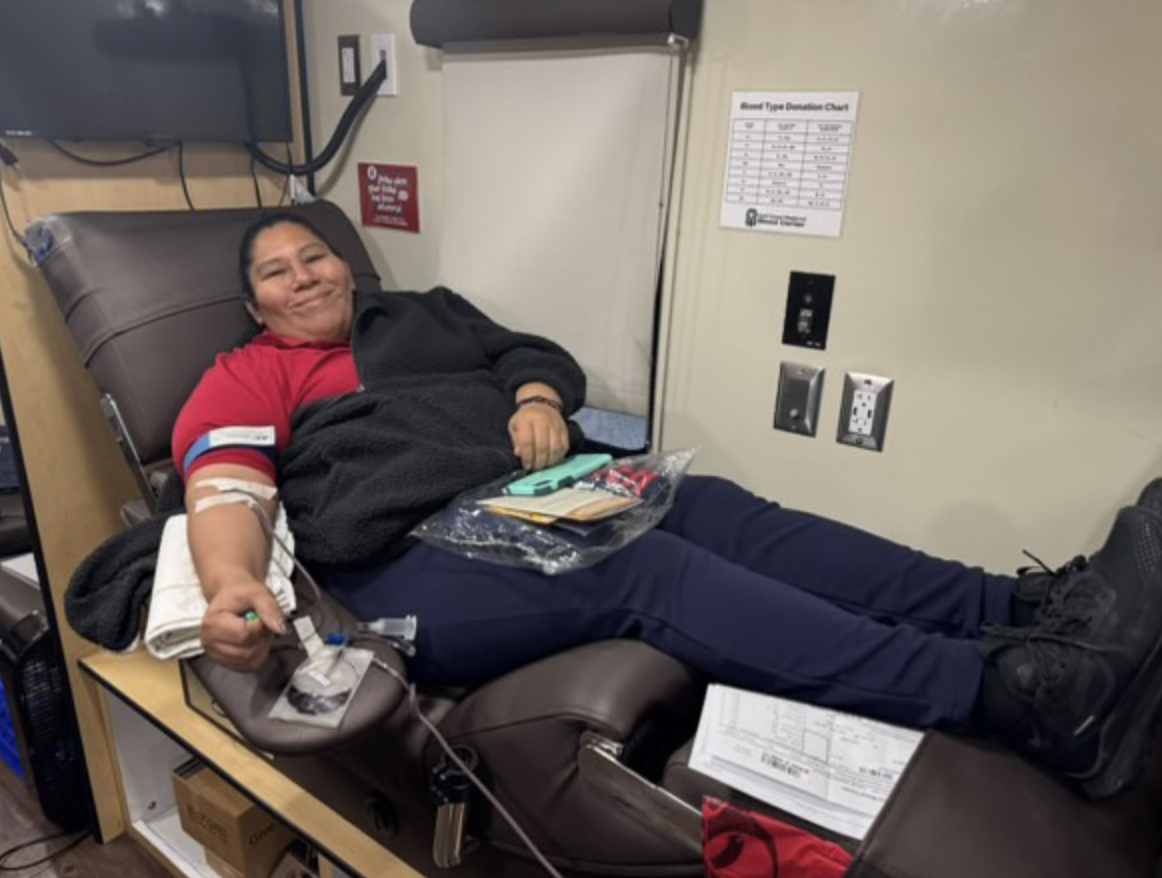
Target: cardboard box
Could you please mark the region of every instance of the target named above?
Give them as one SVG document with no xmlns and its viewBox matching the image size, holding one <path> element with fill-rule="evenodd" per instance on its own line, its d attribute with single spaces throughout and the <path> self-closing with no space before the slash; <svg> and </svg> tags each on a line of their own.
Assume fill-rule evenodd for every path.
<svg viewBox="0 0 1162 878">
<path fill-rule="evenodd" d="M 282 857 L 270 878 L 319 878 L 318 863 L 313 851 L 309 849 L 304 844 L 300 843 L 291 846 Z"/>
<path fill-rule="evenodd" d="M 174 769 L 173 780 L 181 825 L 188 835 L 203 845 L 208 856 L 213 854 L 219 866 L 233 870 L 228 875 L 223 868 L 216 869 L 227 878 L 268 878 L 294 837 L 288 829 L 231 786 L 222 778 L 197 760 L 192 760 Z"/>
</svg>

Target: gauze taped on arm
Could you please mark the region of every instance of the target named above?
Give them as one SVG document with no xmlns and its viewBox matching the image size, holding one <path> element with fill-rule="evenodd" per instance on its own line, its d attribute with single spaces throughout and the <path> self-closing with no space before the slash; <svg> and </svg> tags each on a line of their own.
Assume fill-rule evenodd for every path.
<svg viewBox="0 0 1162 878">
<path fill-rule="evenodd" d="M 224 477 L 216 477 L 199 480 L 196 488 L 209 487 L 221 492 L 219 495 L 203 498 L 197 501 L 195 511 L 201 511 L 204 504 L 206 508 L 228 502 L 245 502 L 244 497 L 249 497 L 258 500 L 272 501 L 278 496 L 278 489 L 273 486 L 240 479 Z M 209 499 L 217 502 L 205 504 Z M 221 499 L 227 497 L 235 497 L 231 500 Z"/>
</svg>

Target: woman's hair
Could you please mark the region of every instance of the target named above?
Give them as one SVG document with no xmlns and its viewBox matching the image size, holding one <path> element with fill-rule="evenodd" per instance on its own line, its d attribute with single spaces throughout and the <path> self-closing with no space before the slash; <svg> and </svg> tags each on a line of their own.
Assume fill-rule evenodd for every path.
<svg viewBox="0 0 1162 878">
<path fill-rule="evenodd" d="M 242 237 L 239 249 L 239 274 L 242 285 L 243 297 L 248 304 L 256 304 L 257 298 L 249 277 L 249 273 L 254 257 L 254 248 L 257 238 L 264 232 L 278 225 L 288 223 L 297 225 L 305 229 L 317 238 L 337 256 L 343 260 L 343 255 L 314 224 L 301 215 L 288 212 L 279 212 L 266 215 L 252 223 L 245 231 Z"/>
</svg>

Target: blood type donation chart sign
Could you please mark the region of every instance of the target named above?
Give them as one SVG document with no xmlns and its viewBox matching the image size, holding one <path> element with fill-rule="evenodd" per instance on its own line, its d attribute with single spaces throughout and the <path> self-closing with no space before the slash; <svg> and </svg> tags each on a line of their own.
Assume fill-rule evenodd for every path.
<svg viewBox="0 0 1162 878">
<path fill-rule="evenodd" d="M 371 163 L 359 163 L 358 168 L 362 225 L 383 227 L 418 233 L 420 229 L 419 220 L 418 176 L 416 167 Z"/>
<path fill-rule="evenodd" d="M 855 129 L 858 100 L 857 92 L 733 92 L 723 203 L 720 224 L 727 228 L 793 234 L 838 237 L 841 232 Z"/>
</svg>

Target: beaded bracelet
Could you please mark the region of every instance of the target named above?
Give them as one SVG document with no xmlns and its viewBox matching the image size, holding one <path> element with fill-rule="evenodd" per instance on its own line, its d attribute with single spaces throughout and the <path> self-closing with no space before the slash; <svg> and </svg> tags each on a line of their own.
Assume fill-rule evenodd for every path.
<svg viewBox="0 0 1162 878">
<path fill-rule="evenodd" d="M 563 403 L 548 397 L 541 395 L 532 395 L 518 400 L 516 404 L 518 408 L 531 404 L 542 404 L 547 405 L 555 409 L 559 414 L 563 414 L 564 408 Z"/>
</svg>

